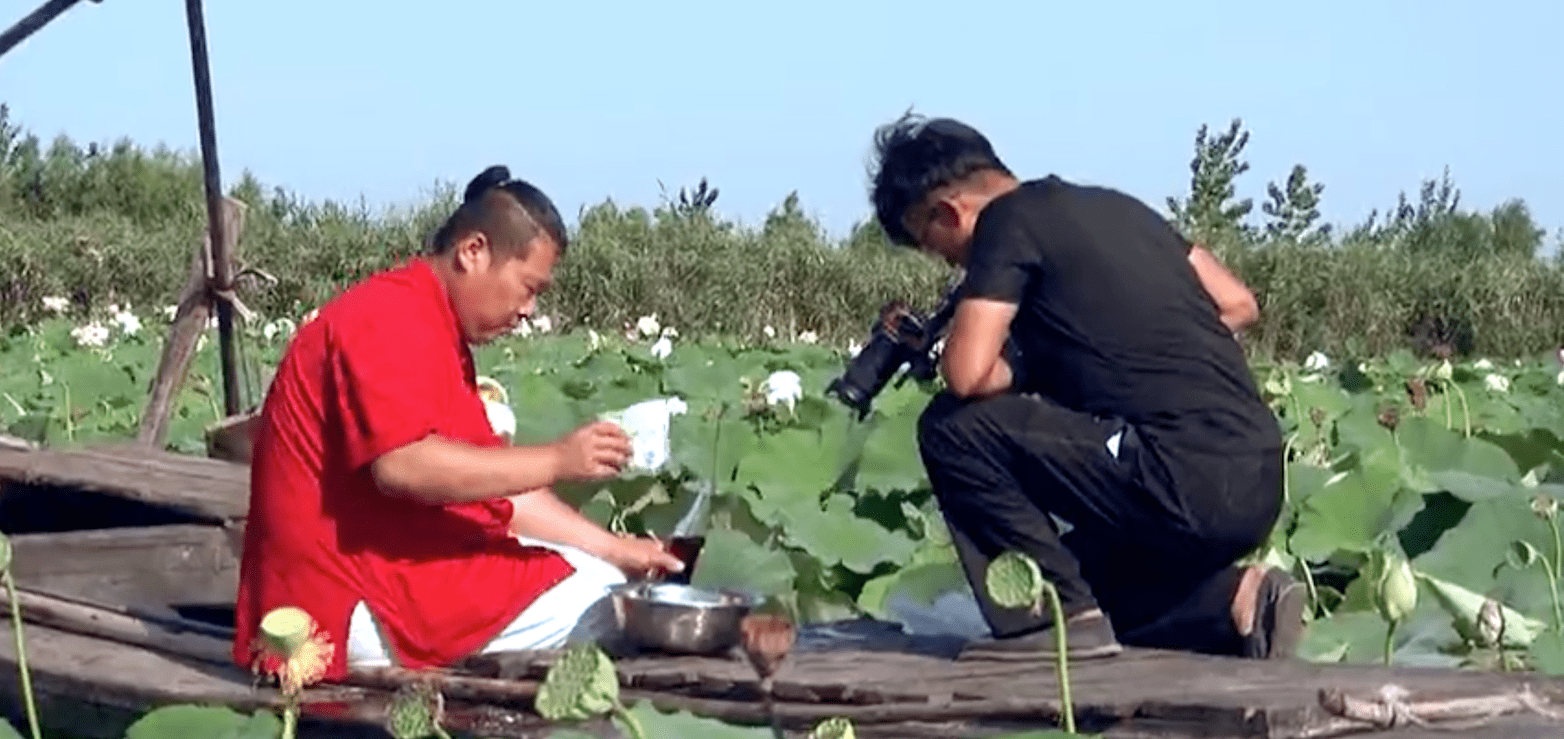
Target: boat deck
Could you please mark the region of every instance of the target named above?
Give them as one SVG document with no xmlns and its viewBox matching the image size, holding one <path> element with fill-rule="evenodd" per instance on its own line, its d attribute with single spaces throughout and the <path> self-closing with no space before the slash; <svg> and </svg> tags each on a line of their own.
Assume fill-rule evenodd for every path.
<svg viewBox="0 0 1564 739">
<path fill-rule="evenodd" d="M 131 450 L 27 451 L 0 448 L 0 527 L 12 537 L 30 672 L 45 723 L 80 736 L 118 739 L 129 722 L 150 707 L 176 702 L 219 703 L 243 710 L 276 705 L 278 696 L 226 661 L 248 472 L 242 465 L 153 454 L 140 461 Z M 1450 736 L 1457 724 L 1480 718 L 1485 722 L 1458 732 L 1465 737 L 1564 737 L 1564 681 L 1540 675 L 1231 659 L 1133 649 L 1117 658 L 1072 663 L 1069 671 L 1079 729 L 1117 738 L 1236 737 L 1295 739 L 1381 733 L 1390 737 Z M 847 716 L 863 737 L 985 737 L 1055 726 L 1060 709 L 1053 665 L 957 661 L 958 638 L 906 636 L 892 623 L 857 621 L 801 626 L 798 642 L 774 680 L 775 712 L 790 735 L 801 737 L 824 717 Z M 635 654 L 615 650 L 624 701 L 760 726 L 768 721 L 754 671 L 737 655 L 699 657 Z M 530 707 L 553 653 L 481 655 L 436 676 L 447 699 L 449 728 L 479 736 L 531 739 L 554 732 Z M 356 674 L 352 684 L 311 691 L 306 737 L 379 737 L 390 690 L 411 677 L 406 671 L 384 670 Z M 0 638 L 0 690 L 13 717 L 20 717 L 14 643 Z M 1405 690 L 1399 709 L 1380 698 L 1389 685 Z M 597 736 L 617 736 L 604 722 L 577 727 Z"/>
</svg>

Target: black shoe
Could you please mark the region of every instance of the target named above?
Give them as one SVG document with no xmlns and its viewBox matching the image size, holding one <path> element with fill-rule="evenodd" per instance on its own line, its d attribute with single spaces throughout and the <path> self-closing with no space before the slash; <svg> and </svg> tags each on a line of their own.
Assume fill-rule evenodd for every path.
<svg viewBox="0 0 1564 739">
<path fill-rule="evenodd" d="M 1256 599 L 1254 624 L 1249 634 L 1243 638 L 1244 657 L 1258 659 L 1289 659 L 1295 656 L 1301 640 L 1304 626 L 1303 612 L 1306 602 L 1305 586 L 1280 569 L 1269 567 L 1259 586 Z"/>
<path fill-rule="evenodd" d="M 1039 630 L 1012 637 L 982 639 L 969 642 L 960 652 L 957 660 L 990 660 L 1013 661 L 1052 660 L 1057 658 L 1056 631 L 1050 626 Z M 1067 659 L 1072 660 L 1101 658 L 1120 654 L 1122 648 L 1107 617 L 1097 610 L 1092 610 L 1067 619 Z"/>
</svg>

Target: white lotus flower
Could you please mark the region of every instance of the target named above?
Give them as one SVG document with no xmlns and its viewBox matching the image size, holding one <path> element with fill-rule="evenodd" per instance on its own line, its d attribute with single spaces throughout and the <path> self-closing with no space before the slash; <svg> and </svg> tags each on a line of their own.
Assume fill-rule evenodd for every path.
<svg viewBox="0 0 1564 739">
<path fill-rule="evenodd" d="M 539 315 L 529 320 L 539 333 L 549 333 L 552 329 L 552 321 L 547 315 Z"/>
<path fill-rule="evenodd" d="M 318 308 L 313 308 L 304 314 L 299 323 L 300 326 L 307 324 L 318 316 L 319 310 Z"/>
<path fill-rule="evenodd" d="M 162 308 L 161 311 L 167 321 L 173 321 L 177 314 L 179 306 L 177 305 L 167 305 Z"/>
<path fill-rule="evenodd" d="M 818 341 L 818 337 L 815 331 L 805 331 L 798 335 L 798 342 L 806 344 L 813 344 Z"/>
<path fill-rule="evenodd" d="M 133 313 L 129 311 L 127 306 L 127 309 L 115 312 L 112 318 L 113 322 L 118 325 L 122 333 L 129 335 L 134 335 L 139 332 L 142 324 L 139 318 Z"/>
<path fill-rule="evenodd" d="M 1322 371 L 1329 367 L 1330 361 L 1327 356 L 1316 350 L 1306 358 L 1304 365 L 1305 369 L 1311 371 Z"/>
<path fill-rule="evenodd" d="M 1506 377 L 1496 374 L 1490 374 L 1485 377 L 1484 383 L 1486 387 L 1491 390 L 1497 392 L 1508 392 L 1510 385 L 1510 380 Z"/>
<path fill-rule="evenodd" d="M 637 330 L 645 337 L 650 337 L 658 335 L 660 327 L 655 314 L 644 316 L 637 319 L 636 326 Z"/>
<path fill-rule="evenodd" d="M 532 334 L 533 328 L 530 321 L 526 319 L 522 319 L 517 324 L 510 332 L 513 335 L 518 335 L 524 337 L 528 337 Z"/>
<path fill-rule="evenodd" d="M 1491 361 L 1486 358 L 1482 358 L 1473 364 L 1474 369 L 1483 370 L 1493 369 L 1493 365 Z"/>
<path fill-rule="evenodd" d="M 775 331 L 773 327 L 769 325 L 765 325 L 763 329 L 764 335 L 768 338 L 775 338 Z"/>
<path fill-rule="evenodd" d="M 80 347 L 102 347 L 110 337 L 108 328 L 94 321 L 84 326 L 77 327 L 70 332 L 72 337 Z"/>
<path fill-rule="evenodd" d="M 856 340 L 852 340 L 848 342 L 847 351 L 850 357 L 856 357 L 863 348 L 861 343 Z"/>
<path fill-rule="evenodd" d="M 600 347 L 602 340 L 600 335 L 594 329 L 588 329 L 588 346 L 590 350 L 595 350 Z"/>
<path fill-rule="evenodd" d="M 1559 385 L 1564 386 L 1564 371 L 1560 371 L 1556 378 L 1556 383 Z"/>
<path fill-rule="evenodd" d="M 263 328 L 263 334 L 267 342 L 279 337 L 286 339 L 293 334 L 297 329 L 296 323 L 286 317 L 282 317 L 267 323 Z"/>
<path fill-rule="evenodd" d="M 660 338 L 651 346 L 650 350 L 653 355 L 659 359 L 665 359 L 671 352 L 672 348 L 672 344 L 669 338 L 665 336 Z"/>
<path fill-rule="evenodd" d="M 761 386 L 766 393 L 767 402 L 774 405 L 781 403 L 792 409 L 796 400 L 802 397 L 801 380 L 798 374 L 790 370 L 780 370 L 770 375 Z"/>
<path fill-rule="evenodd" d="M 57 296 L 47 296 L 42 298 L 42 303 L 45 309 L 52 312 L 57 313 L 65 311 L 68 306 L 68 298 Z"/>
</svg>

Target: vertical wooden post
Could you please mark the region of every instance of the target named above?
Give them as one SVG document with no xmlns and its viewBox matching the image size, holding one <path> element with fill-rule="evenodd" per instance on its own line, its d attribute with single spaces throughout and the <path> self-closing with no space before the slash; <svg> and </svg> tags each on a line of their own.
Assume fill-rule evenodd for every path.
<svg viewBox="0 0 1564 739">
<path fill-rule="evenodd" d="M 201 0 L 185 0 L 190 45 L 210 238 L 212 252 L 214 290 L 231 294 L 234 284 L 232 263 L 228 247 L 231 242 L 225 235 L 221 211 L 223 198 L 218 161 L 210 75 L 202 5 Z M 240 390 L 233 334 L 233 306 L 224 300 L 217 300 L 215 306 L 219 320 L 220 360 L 224 391 L 225 415 L 232 416 L 240 412 Z"/>
<path fill-rule="evenodd" d="M 161 448 L 166 438 L 168 416 L 174 399 L 183 383 L 201 335 L 205 332 L 214 306 L 211 291 L 213 277 L 218 267 L 217 254 L 230 257 L 237 252 L 236 245 L 244 225 L 245 203 L 232 198 L 224 198 L 220 215 L 222 223 L 221 232 L 229 243 L 220 248 L 212 244 L 210 233 L 200 239 L 193 258 L 190 276 L 179 300 L 174 321 L 141 419 L 137 442 L 153 448 Z"/>
</svg>

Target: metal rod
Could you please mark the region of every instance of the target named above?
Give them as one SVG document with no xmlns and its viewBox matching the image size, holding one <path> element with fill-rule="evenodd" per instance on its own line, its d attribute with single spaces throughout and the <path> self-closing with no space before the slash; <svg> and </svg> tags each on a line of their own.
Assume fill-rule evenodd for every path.
<svg viewBox="0 0 1564 739">
<path fill-rule="evenodd" d="M 80 0 L 49 0 L 36 10 L 0 34 L 0 55 L 4 55 L 45 25 L 76 4 Z"/>
<path fill-rule="evenodd" d="M 185 0 L 198 119 L 208 221 L 212 252 L 214 284 L 215 291 L 231 291 L 233 287 L 232 267 L 221 214 L 222 191 L 219 169 L 207 47 L 201 0 Z M 240 412 L 240 387 L 236 369 L 233 324 L 233 307 L 227 300 L 217 299 L 214 306 L 219 320 L 219 346 L 226 415 L 233 416 Z"/>
</svg>

